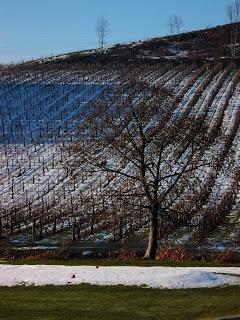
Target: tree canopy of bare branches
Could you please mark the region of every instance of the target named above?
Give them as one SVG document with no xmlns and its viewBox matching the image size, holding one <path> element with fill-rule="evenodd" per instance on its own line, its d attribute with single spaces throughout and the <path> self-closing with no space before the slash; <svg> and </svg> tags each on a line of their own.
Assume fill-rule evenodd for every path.
<svg viewBox="0 0 240 320">
<path fill-rule="evenodd" d="M 101 96 L 90 104 L 87 110 L 84 110 L 81 116 L 82 122 L 78 129 L 75 142 L 72 148 L 76 155 L 76 160 L 78 165 L 86 168 L 89 172 L 108 173 L 129 182 L 128 189 L 124 191 L 122 187 L 118 189 L 117 185 L 111 184 L 111 193 L 122 198 L 135 208 L 141 208 L 145 210 L 150 222 L 150 228 L 148 245 L 145 256 L 147 258 L 155 258 L 159 228 L 159 223 L 170 222 L 179 225 L 191 217 L 193 202 L 193 196 L 191 192 L 191 185 L 197 183 L 193 173 L 199 168 L 208 166 L 211 164 L 202 159 L 203 151 L 211 144 L 214 139 L 207 136 L 207 128 L 204 117 L 180 117 L 177 121 L 172 118 L 176 104 L 174 98 L 170 92 L 160 87 L 153 87 L 146 83 L 134 78 L 126 84 L 115 89 L 115 96 L 108 97 L 107 92 L 103 92 Z M 184 201 L 181 194 L 189 187 L 189 199 Z"/>
<path fill-rule="evenodd" d="M 182 18 L 176 15 L 172 16 L 170 16 L 167 22 L 167 26 L 171 35 L 176 34 L 178 35 L 178 51 L 179 49 L 179 36 L 181 32 L 183 26 L 183 22 Z"/>
<path fill-rule="evenodd" d="M 106 37 L 109 31 L 109 27 L 108 20 L 104 17 L 98 17 L 97 20 L 96 25 L 96 29 L 98 40 L 99 46 L 102 50 L 104 46 L 106 41 Z"/>
<path fill-rule="evenodd" d="M 235 57 L 236 56 L 236 52 L 238 36 L 238 27 L 240 20 L 240 0 L 235 0 L 235 1 L 230 4 L 229 3 L 226 7 L 226 10 L 227 16 L 229 23 L 234 24 L 235 26 L 231 28 L 231 41 L 230 43 L 231 47 L 231 51 L 232 57 Z"/>
<path fill-rule="evenodd" d="M 174 20 L 173 16 L 171 16 L 168 18 L 167 25 L 168 29 L 171 35 L 173 35 L 175 31 L 175 27 Z"/>
<path fill-rule="evenodd" d="M 170 16 L 167 22 L 167 26 L 171 34 L 178 34 L 180 33 L 183 26 L 183 22 L 182 18 L 176 15 L 172 16 Z"/>
</svg>

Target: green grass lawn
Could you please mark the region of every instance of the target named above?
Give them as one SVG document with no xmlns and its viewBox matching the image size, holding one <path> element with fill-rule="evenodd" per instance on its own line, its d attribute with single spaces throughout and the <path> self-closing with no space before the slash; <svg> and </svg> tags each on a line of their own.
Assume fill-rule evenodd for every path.
<svg viewBox="0 0 240 320">
<path fill-rule="evenodd" d="M 78 319 L 85 320 L 96 320 L 100 319 L 113 320 L 146 320 L 150 319 L 165 320 L 221 319 L 229 316 L 240 315 L 240 287 L 232 287 L 209 289 L 173 290 L 148 289 L 144 288 L 116 286 L 102 287 L 86 285 L 78 286 L 54 287 L 53 286 L 39 287 L 0 287 L 0 320 L 74 320 Z"/>
<path fill-rule="evenodd" d="M 14 260 L 0 260 L 0 265 L 3 264 L 32 264 L 60 265 L 77 266 L 85 265 L 92 266 L 97 266 L 95 265 L 104 266 L 140 266 L 144 267 L 159 266 L 185 267 L 197 267 L 195 266 L 204 267 L 240 267 L 240 263 L 232 264 L 225 264 L 221 263 L 194 261 L 187 262 L 189 261 L 182 262 L 162 261 L 139 259 L 128 260 L 118 259 L 79 259 L 57 260 L 52 260 L 44 259 L 32 260 L 24 259 L 22 260 L 16 259 Z"/>
</svg>

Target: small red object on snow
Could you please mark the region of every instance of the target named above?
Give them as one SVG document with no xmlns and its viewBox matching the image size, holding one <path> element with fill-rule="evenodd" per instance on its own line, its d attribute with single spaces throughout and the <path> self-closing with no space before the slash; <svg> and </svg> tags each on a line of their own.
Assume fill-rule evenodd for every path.
<svg viewBox="0 0 240 320">
<path fill-rule="evenodd" d="M 76 278 L 75 274 L 74 274 L 70 277 L 72 278 Z"/>
</svg>

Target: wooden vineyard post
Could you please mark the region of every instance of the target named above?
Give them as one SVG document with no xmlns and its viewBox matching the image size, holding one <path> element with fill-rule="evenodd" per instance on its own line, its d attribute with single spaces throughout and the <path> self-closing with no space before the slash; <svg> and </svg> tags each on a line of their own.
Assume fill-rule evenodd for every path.
<svg viewBox="0 0 240 320">
<path fill-rule="evenodd" d="M 72 241 L 75 242 L 76 241 L 75 232 L 75 222 L 74 220 L 72 227 Z"/>
<path fill-rule="evenodd" d="M 34 217 L 32 225 L 32 239 L 33 241 L 36 237 L 36 218 Z"/>
<path fill-rule="evenodd" d="M 57 219 L 56 215 L 54 215 L 54 219 L 53 228 L 53 234 L 57 233 L 56 232 L 56 229 Z"/>
<path fill-rule="evenodd" d="M 40 240 L 43 236 L 43 227 L 42 218 L 40 218 L 39 225 L 40 228 L 39 235 Z"/>
<path fill-rule="evenodd" d="M 77 228 L 77 238 L 80 239 L 81 239 L 81 234 L 80 236 L 81 228 L 81 218 L 79 218 L 79 220 Z"/>
<path fill-rule="evenodd" d="M 120 217 L 119 222 L 119 239 L 122 239 L 123 237 L 123 219 L 124 218 Z"/>
<path fill-rule="evenodd" d="M 11 215 L 10 220 L 10 233 L 12 236 L 13 232 L 13 219 Z"/>
</svg>

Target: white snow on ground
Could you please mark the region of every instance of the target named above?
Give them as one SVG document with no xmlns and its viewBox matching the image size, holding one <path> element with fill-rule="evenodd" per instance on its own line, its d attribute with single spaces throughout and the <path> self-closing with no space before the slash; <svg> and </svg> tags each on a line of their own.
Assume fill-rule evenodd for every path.
<svg viewBox="0 0 240 320">
<path fill-rule="evenodd" d="M 153 288 L 166 288 L 170 289 L 216 287 L 226 285 L 240 285 L 240 268 L 232 267 L 227 268 L 215 267 L 137 267 L 111 267 L 77 266 L 31 265 L 0 265 L 0 286 L 33 285 L 41 286 L 46 285 L 57 285 L 80 284 L 85 283 L 99 285 L 128 285 L 145 286 Z M 234 277 L 234 274 L 239 275 Z"/>
</svg>

